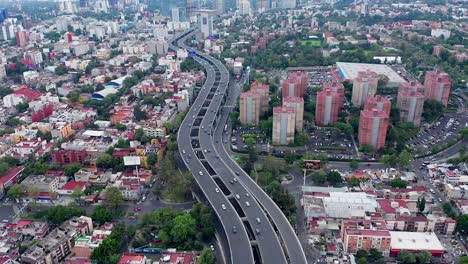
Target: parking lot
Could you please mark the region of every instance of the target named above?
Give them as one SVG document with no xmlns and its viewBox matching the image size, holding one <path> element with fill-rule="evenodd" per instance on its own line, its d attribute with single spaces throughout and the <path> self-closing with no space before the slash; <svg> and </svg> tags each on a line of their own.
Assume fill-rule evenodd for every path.
<svg viewBox="0 0 468 264">
<path fill-rule="evenodd" d="M 444 113 L 434 125 L 428 128 L 421 129 L 421 130 L 416 136 L 411 138 L 407 143 L 408 146 L 415 149 L 415 153 L 419 155 L 425 155 L 430 154 L 434 146 L 439 146 L 448 143 L 458 138 L 460 129 L 466 126 L 467 122 L 467 116 L 463 113 Z"/>
<path fill-rule="evenodd" d="M 246 150 L 247 146 L 245 142 L 245 138 L 249 135 L 255 135 L 255 139 L 256 147 L 257 151 L 264 152 L 268 152 L 270 147 L 266 134 L 258 128 L 240 128 L 236 129 L 233 129 L 230 140 L 233 150 L 239 150 L 241 151 Z M 226 144 L 228 139 L 224 138 Z"/>
<path fill-rule="evenodd" d="M 314 131 L 309 133 L 311 139 L 308 145 L 306 145 L 306 149 L 310 152 L 315 153 L 327 153 L 331 159 L 352 159 L 357 158 L 356 152 L 351 137 L 339 132 L 339 131 L 334 128 L 317 127 Z"/>
</svg>

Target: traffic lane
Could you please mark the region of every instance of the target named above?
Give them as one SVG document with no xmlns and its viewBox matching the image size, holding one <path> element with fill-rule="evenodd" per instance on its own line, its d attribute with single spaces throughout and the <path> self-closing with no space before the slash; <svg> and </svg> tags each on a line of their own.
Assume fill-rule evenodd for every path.
<svg viewBox="0 0 468 264">
<path fill-rule="evenodd" d="M 206 148 L 205 158 L 223 183 L 237 201 L 252 229 L 252 236 L 256 238 L 262 259 L 266 263 L 275 263 L 275 261 L 282 260 L 282 262 L 286 262 L 286 260 L 282 250 L 280 242 L 274 231 L 272 226 L 267 223 L 269 223 L 267 218 L 263 211 L 256 201 L 252 199 L 249 202 L 249 206 L 240 199 L 237 199 L 236 194 L 244 196 L 248 192 L 238 181 L 231 185 L 230 181 L 236 177 L 235 173 L 228 169 L 222 160 L 220 160 L 212 139 L 208 134 L 201 136 L 200 144 L 205 151 Z M 207 120 L 211 120 L 214 114 L 207 115 Z M 257 219 L 264 224 L 260 226 L 257 223 Z M 255 229 L 259 229 L 260 233 L 256 234 Z M 209 121 L 207 121 L 204 125 L 209 126 Z"/>
<path fill-rule="evenodd" d="M 200 176 L 197 172 L 205 170 L 204 175 L 209 175 L 208 173 L 201 163 L 196 157 L 195 152 L 192 147 L 190 148 L 194 158 L 194 161 L 187 163 L 184 156 L 182 157 L 188 168 L 191 168 L 192 174 L 202 190 L 218 216 L 223 226 L 230 246 L 231 254 L 231 258 L 234 263 L 253 263 L 253 256 L 246 230 L 241 230 L 235 234 L 231 233 L 232 231 L 231 226 L 237 225 L 241 225 L 241 219 L 234 215 L 234 208 L 228 204 L 227 199 L 219 199 L 219 197 L 214 197 L 214 192 L 210 191 L 215 189 L 215 182 L 210 176 Z M 178 134 L 179 142 L 184 146 L 191 145 L 191 139 L 189 130 Z M 182 125 L 189 123 L 189 124 L 195 122 L 191 115 L 182 122 Z M 225 203 L 226 209 L 227 212 L 220 212 L 223 202 Z M 200 92 L 200 95 L 207 94 L 207 93 Z M 201 100 L 199 96 L 195 102 Z M 207 90 L 206 86 L 203 90 Z"/>
<path fill-rule="evenodd" d="M 206 159 L 217 175 L 224 175 L 220 178 L 226 187 L 237 200 L 247 219 L 251 227 L 253 232 L 252 236 L 257 238 L 258 245 L 262 258 L 265 263 L 273 263 L 278 260 L 282 259 L 282 262 L 286 262 L 285 256 L 282 252 L 281 244 L 272 227 L 269 223 L 267 218 L 260 206 L 253 200 L 249 201 L 250 206 L 236 198 L 236 194 L 240 196 L 243 193 L 248 193 L 246 189 L 237 182 L 231 185 L 230 181 L 236 176 L 234 172 L 228 169 L 222 160 L 220 164 L 219 156 L 213 143 L 213 140 L 209 134 L 201 135 L 200 144 L 204 150 L 208 150 L 204 153 Z M 208 113 L 202 123 L 205 126 L 212 128 L 212 121 L 215 117 L 215 113 L 209 112 Z M 215 108 L 219 110 L 220 102 L 215 103 L 211 102 L 209 109 Z M 265 225 L 255 227 L 255 224 L 258 224 L 257 220 Z M 256 228 L 261 232 L 257 235 Z"/>
<path fill-rule="evenodd" d="M 261 255 L 263 263 L 274 263 L 280 261 L 279 263 L 287 263 L 279 240 L 273 228 L 269 223 L 267 217 L 257 202 L 252 197 L 249 191 L 242 185 L 240 181 L 234 182 L 233 184 L 229 182 L 235 177 L 232 172 L 226 166 L 218 166 L 216 171 L 217 175 L 222 175 L 221 179 L 233 196 L 233 199 L 237 200 L 238 203 L 245 215 L 252 229 L 252 235 L 257 242 Z M 250 203 L 248 206 L 246 202 Z M 259 233 L 255 231 L 258 229 Z"/>
<path fill-rule="evenodd" d="M 247 188 L 260 202 L 269 214 L 278 229 L 283 240 L 292 264 L 293 263 L 307 263 L 306 261 L 305 254 L 298 238 L 288 220 L 276 204 L 271 199 L 238 165 L 235 161 L 233 161 L 224 148 L 224 144 L 217 145 L 218 151 L 221 157 L 228 166 L 229 167 L 234 170 L 239 170 L 241 177 L 238 177 Z M 229 111 L 223 111 L 220 120 L 220 124 L 225 124 L 227 121 Z M 222 138 L 222 129 L 218 129 L 215 133 L 218 138 Z"/>
</svg>

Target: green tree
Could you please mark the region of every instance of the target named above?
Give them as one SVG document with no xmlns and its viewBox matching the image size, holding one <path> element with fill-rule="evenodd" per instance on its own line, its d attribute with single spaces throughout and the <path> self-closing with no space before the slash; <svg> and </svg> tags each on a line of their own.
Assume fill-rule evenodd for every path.
<svg viewBox="0 0 468 264">
<path fill-rule="evenodd" d="M 357 170 L 359 166 L 359 163 L 355 160 L 353 160 L 349 162 L 349 165 L 350 169 L 355 170 Z"/>
<path fill-rule="evenodd" d="M 204 248 L 200 256 L 197 260 L 197 264 L 215 264 L 216 262 L 216 257 L 214 253 L 208 248 Z"/>
<path fill-rule="evenodd" d="M 367 264 L 368 262 L 367 258 L 363 257 L 361 257 L 361 259 L 360 257 L 356 263 L 359 264 Z"/>
<path fill-rule="evenodd" d="M 360 180 L 354 176 L 348 181 L 348 186 L 352 187 L 359 186 L 360 186 Z"/>
<path fill-rule="evenodd" d="M 193 239 L 193 237 L 195 233 L 195 221 L 191 215 L 189 214 L 182 214 L 175 217 L 172 222 L 173 227 L 172 228 L 170 234 L 172 238 L 172 240 L 176 243 L 184 243 L 185 241 Z"/>
<path fill-rule="evenodd" d="M 460 131 L 461 138 L 464 139 L 462 140 L 468 139 L 468 127 L 464 127 L 466 128 L 462 128 Z"/>
<path fill-rule="evenodd" d="M 334 124 L 333 127 L 337 128 L 340 132 L 344 133 L 349 136 L 352 136 L 353 134 L 353 127 L 349 124 L 341 122 L 338 122 Z"/>
<path fill-rule="evenodd" d="M 62 64 L 61 64 L 55 68 L 55 74 L 58 75 L 64 75 L 68 73 L 68 70 L 66 66 Z"/>
<path fill-rule="evenodd" d="M 43 162 L 38 161 L 34 163 L 33 168 L 33 173 L 37 175 L 43 175 L 47 173 L 48 167 L 47 163 L 43 163 Z"/>
<path fill-rule="evenodd" d="M 361 249 L 357 251 L 355 255 L 355 258 L 358 259 L 363 258 L 367 258 L 368 254 L 369 253 L 365 250 Z"/>
<path fill-rule="evenodd" d="M 114 167 L 115 163 L 115 162 L 114 158 L 110 155 L 106 153 L 101 155 L 97 158 L 96 163 L 97 167 L 105 169 L 112 168 Z"/>
<path fill-rule="evenodd" d="M 134 112 L 134 116 L 137 121 L 145 120 L 147 119 L 147 115 L 146 112 L 142 111 L 140 107 L 136 106 L 135 105 Z"/>
<path fill-rule="evenodd" d="M 427 99 L 429 100 L 425 100 L 423 108 L 423 114 L 422 114 L 424 118 L 427 122 L 431 123 L 438 119 L 439 116 L 443 113 L 443 109 L 444 107 L 442 103 L 438 101 L 431 99 Z"/>
<path fill-rule="evenodd" d="M 294 143 L 295 146 L 303 146 L 307 144 L 309 142 L 310 138 L 308 133 L 304 131 L 301 131 L 296 133 Z"/>
<path fill-rule="evenodd" d="M 468 264 L 468 256 L 461 256 L 459 260 L 459 264 Z"/>
<path fill-rule="evenodd" d="M 313 175 L 313 179 L 314 183 L 319 184 L 319 185 L 324 184 L 327 180 L 327 174 L 324 170 L 320 170 L 318 173 L 314 173 Z"/>
<path fill-rule="evenodd" d="M 330 184 L 334 185 L 338 184 L 342 182 L 342 178 L 340 174 L 336 171 L 330 171 L 327 175 L 327 180 Z"/>
<path fill-rule="evenodd" d="M 119 189 L 116 187 L 111 187 L 106 189 L 106 197 L 107 205 L 109 209 L 115 212 L 123 203 L 123 196 Z"/>
<path fill-rule="evenodd" d="M 375 248 L 371 248 L 369 251 L 368 259 L 373 262 L 377 262 L 383 259 L 383 254 L 379 250 Z"/>
<path fill-rule="evenodd" d="M 457 225 L 456 227 L 457 231 L 464 234 L 468 234 L 468 214 L 464 214 L 462 215 L 456 216 Z M 453 208 L 454 207 L 450 207 L 452 213 L 448 214 L 446 214 L 454 218 L 455 214 Z M 444 212 L 446 211 L 444 207 Z M 447 204 L 449 204 L 448 202 Z M 444 206 L 445 208 L 445 205 Z"/>
<path fill-rule="evenodd" d="M 425 210 L 426 201 L 424 196 L 421 198 L 418 197 L 417 203 L 416 205 L 419 211 L 422 212 Z"/>
<path fill-rule="evenodd" d="M 20 184 L 16 184 L 14 185 L 8 189 L 7 193 L 7 197 L 13 200 L 20 199 L 25 196 L 25 191 L 22 185 Z"/>
<path fill-rule="evenodd" d="M 127 126 L 123 124 L 119 123 L 117 125 L 116 123 L 116 127 L 119 131 L 123 131 L 127 130 Z"/>
<path fill-rule="evenodd" d="M 426 264 L 431 262 L 432 254 L 429 252 L 425 250 L 416 254 L 416 258 L 418 263 L 421 264 Z"/>
<path fill-rule="evenodd" d="M 399 179 L 395 179 L 390 182 L 390 185 L 394 188 L 406 188 L 407 186 L 407 182 L 403 180 L 398 178 Z"/>
<path fill-rule="evenodd" d="M 72 177 L 73 177 L 75 173 L 79 171 L 82 167 L 80 163 L 72 163 L 65 165 L 64 170 L 64 172 L 65 176 Z"/>
<path fill-rule="evenodd" d="M 73 103 L 75 103 L 79 102 L 80 96 L 80 92 L 75 90 L 76 91 L 71 91 L 67 94 L 67 98 Z"/>
<path fill-rule="evenodd" d="M 1 161 L 0 164 L 0 176 L 2 176 L 7 173 L 10 169 L 10 165 L 7 163 L 3 161 Z"/>
<path fill-rule="evenodd" d="M 412 161 L 413 160 L 411 155 L 408 151 L 404 150 L 403 153 L 402 151 L 398 157 L 398 161 L 400 168 L 407 168 L 411 165 Z"/>
<path fill-rule="evenodd" d="M 267 118 L 269 119 L 264 120 L 260 120 L 259 122 L 259 126 L 260 130 L 262 130 L 267 136 L 271 136 L 272 133 L 273 121 L 272 117 Z"/>
<path fill-rule="evenodd" d="M 388 155 L 383 155 L 380 160 L 380 162 L 388 166 L 394 167 L 395 166 L 398 164 L 398 157 L 396 155 L 392 154 L 386 154 Z"/>
<path fill-rule="evenodd" d="M 289 164 L 293 164 L 295 160 L 296 162 L 297 156 L 295 153 L 291 152 L 290 153 L 286 153 L 284 157 L 284 160 Z"/>
<path fill-rule="evenodd" d="M 28 102 L 22 102 L 16 105 L 17 112 L 18 111 L 20 113 L 22 113 L 26 111 L 29 107 L 29 106 Z"/>
<path fill-rule="evenodd" d="M 152 166 L 158 162 L 158 158 L 157 154 L 153 153 L 149 153 L 147 157 L 147 164 L 150 166 Z"/>
<path fill-rule="evenodd" d="M 96 221 L 100 224 L 105 224 L 103 223 L 109 222 L 113 219 L 113 215 L 111 211 L 105 207 L 101 205 L 98 205 L 93 211 L 91 217 L 94 221 Z"/>
<path fill-rule="evenodd" d="M 374 149 L 372 145 L 364 144 L 360 149 L 361 152 L 367 153 L 371 153 L 375 150 Z"/>
<path fill-rule="evenodd" d="M 115 145 L 114 144 L 115 148 L 129 148 L 130 146 L 130 144 L 129 140 L 126 140 L 122 138 L 119 138 L 119 139 Z"/>
<path fill-rule="evenodd" d="M 72 198 L 76 201 L 78 201 L 84 194 L 82 190 L 78 185 L 73 191 L 72 196 Z"/>
<path fill-rule="evenodd" d="M 403 250 L 401 251 L 400 251 L 397 257 L 397 259 L 403 263 L 408 264 L 416 263 L 416 258 L 414 254 L 410 252 Z"/>
</svg>

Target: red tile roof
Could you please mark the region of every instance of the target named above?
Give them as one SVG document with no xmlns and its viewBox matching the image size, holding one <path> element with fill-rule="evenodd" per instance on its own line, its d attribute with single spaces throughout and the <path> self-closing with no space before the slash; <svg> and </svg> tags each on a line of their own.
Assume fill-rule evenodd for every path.
<svg viewBox="0 0 468 264">
<path fill-rule="evenodd" d="M 86 184 L 86 182 L 79 182 L 73 181 L 69 181 L 60 189 L 64 190 L 68 190 L 72 191 L 75 190 L 76 187 L 83 189 Z"/>
<path fill-rule="evenodd" d="M 30 102 L 34 100 L 39 98 L 42 94 L 38 91 L 30 88 L 24 88 L 19 90 L 18 90 L 14 92 L 14 94 L 19 95 L 24 95 L 27 99 Z"/>
<path fill-rule="evenodd" d="M 135 262 L 142 262 L 145 257 L 146 256 L 138 254 L 124 253 L 120 258 L 118 264 L 127 264 Z"/>
<path fill-rule="evenodd" d="M 7 184 L 20 174 L 24 169 L 24 167 L 19 166 L 11 168 L 5 175 L 3 175 L 0 179 L 0 186 L 6 185 Z"/>
</svg>

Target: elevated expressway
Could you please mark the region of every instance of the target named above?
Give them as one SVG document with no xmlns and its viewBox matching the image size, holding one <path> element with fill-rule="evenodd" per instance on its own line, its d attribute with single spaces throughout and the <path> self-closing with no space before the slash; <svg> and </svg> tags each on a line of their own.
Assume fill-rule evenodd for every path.
<svg viewBox="0 0 468 264">
<path fill-rule="evenodd" d="M 223 227 L 229 248 L 225 250 L 228 257 L 227 261 L 231 263 L 307 263 L 301 246 L 298 239 L 288 221 L 281 211 L 262 189 L 233 161 L 224 148 L 222 141 L 222 132 L 230 111 L 222 107 L 226 100 L 233 101 L 236 96 L 228 96 L 229 73 L 222 63 L 210 56 L 198 52 L 192 57 L 206 69 L 206 80 L 192 106 L 188 112 L 180 127 L 178 135 L 178 149 L 186 166 L 191 172 L 196 182 L 216 213 Z M 170 49 L 175 51 L 181 48 L 187 50 L 191 49 L 184 44 L 186 39 L 194 33 L 196 29 L 191 29 L 176 36 L 170 44 Z"/>
</svg>

